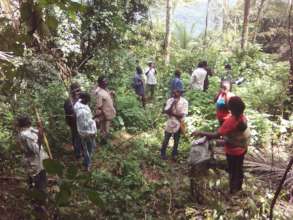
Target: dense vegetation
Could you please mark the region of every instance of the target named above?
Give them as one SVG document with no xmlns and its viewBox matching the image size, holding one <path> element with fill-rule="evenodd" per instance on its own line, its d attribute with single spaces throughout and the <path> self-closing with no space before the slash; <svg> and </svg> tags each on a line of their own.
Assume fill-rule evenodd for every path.
<svg viewBox="0 0 293 220">
<path fill-rule="evenodd" d="M 48 219 L 246 219 L 264 219 L 268 217 L 271 200 L 292 153 L 293 122 L 290 71 L 291 48 L 286 39 L 290 28 L 290 17 L 279 15 L 291 12 L 286 2 L 270 0 L 265 1 L 262 16 L 258 17 L 260 1 L 251 4 L 250 33 L 246 47 L 241 49 L 240 42 L 243 7 L 242 0 L 223 14 L 226 18 L 223 28 L 216 28 L 196 37 L 180 24 L 174 25 L 170 50 L 170 63 L 165 63 L 164 41 L 165 33 L 161 23 L 150 20 L 149 7 L 164 8 L 164 4 L 150 0 L 134 1 L 103 1 L 59 1 L 45 0 L 11 1 L 1 0 L 0 55 L 0 130 L 1 184 L 0 201 L 1 219 L 38 219 L 29 199 L 35 196 L 27 192 L 25 171 L 21 165 L 21 153 L 17 144 L 14 123 L 15 117 L 22 113 L 30 114 L 36 123 L 35 108 L 40 113 L 54 158 L 45 165 L 50 176 L 49 199 L 47 207 Z M 210 170 L 207 175 L 198 177 L 205 200 L 200 206 L 191 198 L 188 172 L 189 168 L 186 161 L 192 138 L 188 135 L 196 129 L 210 131 L 216 129 L 215 108 L 211 101 L 218 90 L 225 63 L 231 63 L 235 79 L 242 75 L 246 80 L 242 85 L 233 87 L 233 92 L 243 98 L 247 106 L 247 113 L 252 131 L 252 141 L 246 161 L 244 193 L 231 199 L 228 194 L 228 180 L 226 172 L 220 169 Z M 79 82 L 86 91 L 91 91 L 99 75 L 105 75 L 109 78 L 110 86 L 116 93 L 115 104 L 118 113 L 113 124 L 111 142 L 108 146 L 99 147 L 94 156 L 92 173 L 82 172 L 81 165 L 75 160 L 70 146 L 70 135 L 64 119 L 63 104 L 68 95 L 68 87 L 71 82 Z M 175 163 L 162 161 L 159 156 L 165 120 L 161 111 L 166 100 L 170 96 L 169 83 L 176 69 L 181 69 L 184 83 L 187 89 L 191 72 L 202 59 L 206 59 L 215 73 L 210 79 L 210 87 L 207 93 L 187 90 L 185 96 L 190 106 L 187 119 L 188 133 L 181 139 L 179 160 Z M 131 86 L 137 58 L 143 66 L 150 60 L 155 60 L 158 72 L 158 86 L 155 100 L 147 103 L 146 109 L 142 108 Z M 291 170 L 274 211 L 276 219 L 292 219 L 292 199 L 293 171 Z M 225 159 L 220 155 L 219 160 Z"/>
</svg>

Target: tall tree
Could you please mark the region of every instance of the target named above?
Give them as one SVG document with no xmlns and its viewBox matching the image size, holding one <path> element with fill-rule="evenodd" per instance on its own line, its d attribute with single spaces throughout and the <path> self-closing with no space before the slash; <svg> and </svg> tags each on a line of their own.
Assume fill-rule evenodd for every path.
<svg viewBox="0 0 293 220">
<path fill-rule="evenodd" d="M 172 0 L 167 0 L 166 3 L 166 28 L 164 44 L 164 52 L 165 64 L 168 64 L 170 60 L 170 53 L 171 35 L 171 19 L 172 4 Z"/>
<path fill-rule="evenodd" d="M 289 53 L 289 67 L 290 65 L 289 73 L 288 92 L 288 99 L 286 103 L 284 103 L 285 105 L 285 111 L 284 118 L 288 120 L 290 118 L 290 114 L 292 114 L 293 106 L 292 108 L 293 102 L 293 49 L 292 30 L 292 19 L 293 1 L 291 0 L 289 0 L 288 25 L 288 35 Z"/>
<path fill-rule="evenodd" d="M 222 5 L 223 3 L 223 10 L 222 14 L 223 12 L 222 19 L 222 30 L 224 34 L 227 28 L 227 23 L 229 22 L 227 22 L 229 11 L 229 1 L 227 0 L 223 0 Z"/>
<path fill-rule="evenodd" d="M 241 49 L 244 49 L 245 48 L 248 36 L 249 17 L 250 7 L 250 0 L 245 0 L 244 9 L 243 26 L 241 42 Z"/>
<path fill-rule="evenodd" d="M 206 46 L 207 36 L 208 24 L 209 14 L 209 10 L 210 0 L 208 0 L 207 4 L 207 8 L 205 22 L 205 26 L 204 39 L 204 43 Z"/>
<path fill-rule="evenodd" d="M 255 29 L 253 33 L 252 42 L 255 42 L 257 32 L 258 32 L 261 15 L 264 7 L 264 4 L 266 0 L 261 0 L 260 4 L 257 10 L 257 15 L 255 25 Z"/>
</svg>

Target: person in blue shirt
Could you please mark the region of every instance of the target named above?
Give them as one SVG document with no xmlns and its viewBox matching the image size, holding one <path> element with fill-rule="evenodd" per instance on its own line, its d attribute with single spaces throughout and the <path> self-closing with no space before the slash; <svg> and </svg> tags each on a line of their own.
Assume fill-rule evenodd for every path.
<svg viewBox="0 0 293 220">
<path fill-rule="evenodd" d="M 181 71 L 179 70 L 175 70 L 175 77 L 176 78 L 172 79 L 171 84 L 171 94 L 172 94 L 174 90 L 183 91 L 184 91 L 184 88 L 182 80 L 180 79 L 181 73 Z"/>
</svg>

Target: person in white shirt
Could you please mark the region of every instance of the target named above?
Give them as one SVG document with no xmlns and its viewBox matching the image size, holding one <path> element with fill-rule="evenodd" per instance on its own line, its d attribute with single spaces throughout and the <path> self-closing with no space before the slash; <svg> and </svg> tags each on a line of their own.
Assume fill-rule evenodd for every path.
<svg viewBox="0 0 293 220">
<path fill-rule="evenodd" d="M 149 62 L 148 65 L 148 67 L 145 73 L 146 77 L 147 77 L 146 84 L 146 88 L 148 93 L 150 93 L 150 96 L 153 100 L 156 85 L 157 83 L 156 75 L 156 71 L 155 66 L 153 62 Z"/>
<path fill-rule="evenodd" d="M 113 100 L 112 96 L 114 93 L 108 90 L 108 83 L 106 77 L 102 76 L 100 76 L 98 80 L 98 86 L 96 90 L 95 89 L 96 101 L 96 113 L 95 117 L 100 127 L 101 139 L 101 144 L 106 144 L 111 124 L 111 121 L 115 118 L 116 114 L 116 109 L 115 109 Z"/>
<path fill-rule="evenodd" d="M 200 62 L 197 67 L 193 72 L 191 76 L 190 84 L 190 88 L 193 89 L 198 89 L 196 90 L 204 91 L 204 86 L 205 80 L 207 76 L 207 72 L 205 68 L 204 62 Z"/>
<path fill-rule="evenodd" d="M 19 132 L 19 140 L 22 150 L 24 154 L 24 166 L 28 174 L 29 180 L 29 187 L 35 189 L 41 193 L 46 195 L 47 179 L 46 172 L 43 166 L 43 160 L 49 158 L 47 154 L 42 145 L 43 135 L 43 129 L 41 125 L 42 124 L 38 124 L 38 129 L 31 127 L 31 120 L 28 116 L 24 115 L 20 116 L 16 119 L 17 123 L 16 126 Z"/>
<path fill-rule="evenodd" d="M 167 160 L 166 151 L 170 139 L 172 135 L 174 139 L 174 144 L 172 154 L 173 159 L 176 160 L 176 159 L 178 152 L 178 148 L 180 137 L 181 132 L 183 132 L 183 128 L 184 118 L 188 113 L 188 101 L 184 98 L 182 96 L 183 91 L 181 90 L 176 89 L 174 90 L 173 91 L 173 97 L 167 100 L 167 101 L 166 105 L 164 109 L 164 113 L 167 114 L 168 118 L 165 129 L 165 133 L 164 138 L 161 149 L 161 157 L 163 160 Z"/>
<path fill-rule="evenodd" d="M 91 160 L 91 156 L 93 151 L 96 147 L 95 137 L 97 132 L 95 119 L 94 120 L 90 109 L 88 105 L 89 102 L 90 104 L 90 96 L 88 93 L 82 92 L 80 94 L 80 99 L 76 102 L 74 106 L 74 110 L 76 115 L 77 130 L 80 136 L 83 150 L 84 160 L 84 165 L 89 172 L 90 168 Z"/>
</svg>

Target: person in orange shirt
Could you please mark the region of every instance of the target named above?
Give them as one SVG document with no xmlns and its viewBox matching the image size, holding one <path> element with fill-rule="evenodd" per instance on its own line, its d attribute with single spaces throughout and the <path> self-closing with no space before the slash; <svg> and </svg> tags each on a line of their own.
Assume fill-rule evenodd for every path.
<svg viewBox="0 0 293 220">
<path fill-rule="evenodd" d="M 234 96 L 230 98 L 228 104 L 228 108 L 231 112 L 231 114 L 223 123 L 219 129 L 215 132 L 209 132 L 197 131 L 193 132 L 192 136 L 205 136 L 209 139 L 216 139 L 223 136 L 224 142 L 224 148 L 226 155 L 228 164 L 228 168 L 230 188 L 230 193 L 234 193 L 242 189 L 243 177 L 243 165 L 244 157 L 247 151 L 248 143 L 249 145 L 250 134 L 245 115 L 243 114 L 245 109 L 245 105 L 239 96 Z"/>
<path fill-rule="evenodd" d="M 218 119 L 220 126 L 221 126 L 226 119 L 230 116 L 230 113 L 228 107 L 228 103 L 231 97 L 235 95 L 231 92 L 231 82 L 227 80 L 223 80 L 225 81 L 221 81 L 220 88 L 220 90 L 216 96 L 215 95 L 214 103 L 216 103 L 216 118 Z"/>
</svg>

